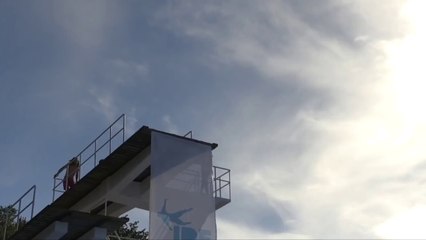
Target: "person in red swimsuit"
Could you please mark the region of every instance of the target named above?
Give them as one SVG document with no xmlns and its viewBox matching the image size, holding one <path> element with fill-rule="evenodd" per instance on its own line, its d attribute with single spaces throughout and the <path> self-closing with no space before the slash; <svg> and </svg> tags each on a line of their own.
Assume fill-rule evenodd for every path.
<svg viewBox="0 0 426 240">
<path fill-rule="evenodd" d="M 59 173 L 65 169 L 66 169 L 66 172 L 63 181 L 63 186 L 65 191 L 71 189 L 75 184 L 78 180 L 79 174 L 79 167 L 80 165 L 78 160 L 77 157 L 72 158 L 67 164 L 60 168 L 55 176 L 56 177 Z"/>
</svg>

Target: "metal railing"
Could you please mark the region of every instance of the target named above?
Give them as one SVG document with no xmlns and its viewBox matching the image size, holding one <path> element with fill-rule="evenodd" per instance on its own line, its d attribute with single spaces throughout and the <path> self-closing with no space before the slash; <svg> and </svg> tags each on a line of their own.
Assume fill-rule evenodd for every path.
<svg viewBox="0 0 426 240">
<path fill-rule="evenodd" d="M 192 130 L 188 132 L 182 137 L 187 137 L 190 136 L 188 137 L 192 139 L 193 138 L 192 134 Z"/>
<path fill-rule="evenodd" d="M 231 200 L 231 188 L 230 183 L 231 185 L 230 173 L 230 169 L 228 169 L 216 166 L 213 166 L 213 170 L 214 192 L 214 197 L 219 198 L 225 198 Z"/>
<path fill-rule="evenodd" d="M 31 186 L 29 190 L 22 195 L 15 203 L 6 208 L 11 210 L 11 212 L 5 214 L 4 224 L 3 229 L 3 234 L 2 239 L 5 240 L 7 235 L 7 232 L 9 224 L 16 228 L 11 230 L 16 231 L 21 227 L 22 222 L 26 223 L 27 219 L 21 217 L 21 214 L 30 207 L 31 207 L 31 212 L 28 221 L 33 218 L 34 210 L 34 206 L 36 190 L 36 185 Z M 31 192 L 32 192 L 32 196 L 31 200 L 27 205 L 23 206 L 23 202 L 30 193 Z M 13 213 L 13 209 L 15 209 L 17 213 Z M 16 223 L 13 222 L 16 220 Z M 12 225 L 16 224 L 16 226 Z"/>
<path fill-rule="evenodd" d="M 123 143 L 125 139 L 125 114 L 123 114 L 119 117 L 110 125 L 96 138 L 79 153 L 76 157 L 79 161 L 78 168 L 73 172 L 69 172 L 69 168 L 68 166 L 60 171 L 54 175 L 53 192 L 52 203 L 55 199 L 56 193 L 64 193 L 66 189 L 62 190 L 60 187 L 63 183 L 65 187 L 68 186 L 68 176 L 72 176 L 76 175 L 76 182 L 78 182 L 82 176 L 86 174 L 98 164 L 98 159 L 102 159 L 108 156 L 118 146 L 113 146 L 113 142 L 121 136 L 119 144 Z M 89 161 L 93 161 L 93 167 L 87 167 Z M 58 176 L 66 169 L 66 171 L 63 177 Z"/>
</svg>

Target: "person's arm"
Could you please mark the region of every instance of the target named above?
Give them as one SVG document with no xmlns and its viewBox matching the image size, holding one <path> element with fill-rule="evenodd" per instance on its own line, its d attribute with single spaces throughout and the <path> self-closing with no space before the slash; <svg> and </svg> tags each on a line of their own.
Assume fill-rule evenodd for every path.
<svg viewBox="0 0 426 240">
<path fill-rule="evenodd" d="M 66 164 L 58 170 L 56 174 L 55 173 L 54 177 L 57 177 L 63 170 L 67 168 L 69 164 L 68 163 Z"/>
</svg>

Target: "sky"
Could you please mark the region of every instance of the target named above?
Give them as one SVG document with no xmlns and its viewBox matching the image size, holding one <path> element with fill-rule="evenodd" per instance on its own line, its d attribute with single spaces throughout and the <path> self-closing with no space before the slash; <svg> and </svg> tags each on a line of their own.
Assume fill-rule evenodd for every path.
<svg viewBox="0 0 426 240">
<path fill-rule="evenodd" d="M 219 239 L 352 238 L 426 238 L 426 230 L 422 225 L 426 220 L 426 117 L 426 69 L 424 65 L 426 53 L 425 1 L 330 0 L 312 1 L 221 1 L 54 1 L 42 0 L 34 2 L 3 0 L 0 4 L 0 151 L 0 205 L 11 204 L 33 184 L 37 184 L 36 211 L 43 209 L 52 199 L 53 174 L 68 160 L 80 151 L 121 114 L 126 114 L 126 137 L 130 136 L 143 125 L 182 135 L 191 130 L 194 138 L 220 144 L 213 154 L 214 165 L 231 169 L 232 202 L 216 213 Z M 142 225 L 148 223 L 144 213 L 135 213 L 132 217 L 140 217 Z"/>
</svg>

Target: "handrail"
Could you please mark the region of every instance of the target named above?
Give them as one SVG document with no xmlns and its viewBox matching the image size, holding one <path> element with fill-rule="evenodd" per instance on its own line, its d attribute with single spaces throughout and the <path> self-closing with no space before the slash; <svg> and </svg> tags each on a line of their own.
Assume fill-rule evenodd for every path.
<svg viewBox="0 0 426 240">
<path fill-rule="evenodd" d="M 217 166 L 213 166 L 214 168 L 223 170 L 227 172 L 228 172 L 231 170 L 229 169 Z"/>
<path fill-rule="evenodd" d="M 106 132 L 116 123 L 122 118 L 124 119 L 125 115 L 126 114 L 121 114 L 123 115 L 119 115 L 121 116 L 119 117 L 111 124 L 94 140 L 79 153 L 78 155 L 80 155 L 85 151 L 94 143 Z M 123 127 L 124 129 L 124 124 Z M 124 141 L 124 136 L 123 139 Z"/>
<path fill-rule="evenodd" d="M 93 167 L 96 167 L 97 163 L 97 153 L 101 150 L 108 145 L 108 152 L 110 155 L 113 150 L 112 147 L 112 142 L 118 135 L 122 135 L 122 143 L 125 139 L 125 114 L 122 114 L 100 134 L 82 150 L 76 156 L 79 162 L 78 167 L 73 172 L 69 173 L 69 169 L 67 165 L 66 172 L 63 178 L 59 177 L 58 179 L 58 175 L 62 173 L 64 169 L 62 169 L 56 174 L 54 176 L 53 192 L 52 203 L 55 199 L 55 192 L 61 193 L 66 192 L 57 188 L 63 183 L 68 187 L 68 176 L 74 176 L 76 173 L 76 182 L 78 182 L 82 177 L 80 173 L 83 167 L 89 160 L 93 158 Z M 86 152 L 93 148 L 93 152 L 91 152 L 84 160 L 82 158 Z M 120 120 L 122 121 L 119 129 L 112 129 Z M 103 137 L 108 139 L 104 142 L 100 141 L 100 146 L 98 146 L 98 140 Z M 59 181 L 59 183 L 56 182 Z"/>
<path fill-rule="evenodd" d="M 16 219 L 17 219 L 16 230 L 18 230 L 20 226 L 20 215 L 27 209 L 31 206 L 31 212 L 30 219 L 32 219 L 34 212 L 34 208 L 36 189 L 36 185 L 34 185 L 28 189 L 16 202 L 11 205 L 10 204 L 11 209 L 16 209 L 16 205 L 18 205 L 17 213 L 13 217 L 11 220 L 12 222 Z M 6 213 L 4 229 L 3 234 L 3 240 L 5 240 L 7 235 L 7 231 L 8 221 L 11 213 Z M 22 203 L 23 199 L 32 191 L 32 200 L 26 206 L 22 208 Z"/>
<path fill-rule="evenodd" d="M 218 197 L 220 198 L 224 197 L 229 199 L 230 201 L 231 199 L 231 184 L 230 173 L 230 169 L 228 169 L 216 166 L 213 166 L 213 171 L 214 175 L 213 179 L 214 183 L 214 197 Z M 224 189 L 226 188 L 228 189 L 227 194 L 223 193 L 222 189 Z M 223 173 L 219 172 L 223 170 Z M 218 175 L 218 171 L 219 173 L 221 175 Z"/>
<path fill-rule="evenodd" d="M 106 143 L 110 143 L 112 139 L 111 134 L 111 128 L 121 119 L 123 119 L 123 127 L 119 129 L 117 133 L 113 135 L 115 136 L 114 137 L 119 133 L 122 131 L 123 131 L 123 141 L 124 143 L 125 133 L 124 135 L 125 127 L 125 114 L 122 114 L 100 134 L 99 134 L 97 138 L 96 138 L 80 152 L 77 156 L 77 157 L 80 161 L 81 159 L 82 154 L 94 144 L 96 145 L 97 140 L 101 138 L 109 129 L 110 133 L 110 137 L 108 141 L 106 141 Z M 93 154 L 85 160 L 80 166 L 82 165 L 90 159 L 93 155 Z M 98 149 L 95 148 L 95 153 L 102 148 L 105 144 L 103 146 Z M 110 147 L 110 152 L 108 153 L 111 153 L 111 149 Z"/>
<path fill-rule="evenodd" d="M 187 137 L 189 135 L 191 139 L 193 138 L 192 134 L 192 130 L 188 132 L 182 137 Z"/>
</svg>

